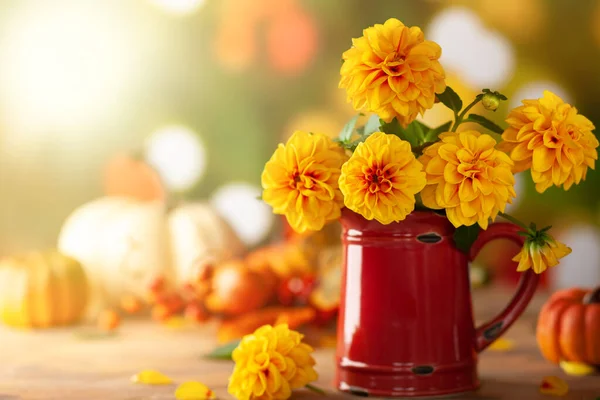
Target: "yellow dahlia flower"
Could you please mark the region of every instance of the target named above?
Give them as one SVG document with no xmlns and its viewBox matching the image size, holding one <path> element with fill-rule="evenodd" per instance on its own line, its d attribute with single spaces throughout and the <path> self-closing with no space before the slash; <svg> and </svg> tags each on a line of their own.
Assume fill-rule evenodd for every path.
<svg viewBox="0 0 600 400">
<path fill-rule="evenodd" d="M 291 227 L 296 231 L 301 233 L 309 230 L 313 231 L 320 230 L 327 222 L 340 218 L 340 210 L 343 205 L 343 200 L 338 185 L 338 181 L 342 164 L 347 158 L 343 149 L 324 134 L 311 134 L 297 130 L 291 137 L 285 145 L 281 144 L 266 164 L 262 174 L 263 200 L 272 206 L 274 213 L 285 215 Z"/>
<path fill-rule="evenodd" d="M 303 387 L 318 378 L 317 374 L 314 369 L 315 362 L 310 353 L 314 350 L 302 341 L 303 335 L 295 331 L 289 329 L 287 325 L 283 324 L 274 327 L 266 325 L 258 329 L 252 334 L 244 337 L 237 348 L 233 352 L 232 357 L 235 363 L 234 371 L 229 381 L 228 392 L 239 400 L 261 399 L 270 400 L 274 399 L 283 400 L 291 397 L 291 390 Z"/>
<path fill-rule="evenodd" d="M 346 207 L 360 214 L 368 220 L 374 219 L 383 224 L 387 224 L 405 219 L 406 215 L 414 210 L 415 202 L 415 196 L 425 185 L 425 174 L 422 166 L 412 153 L 410 144 L 393 135 L 389 135 L 382 132 L 376 132 L 360 143 L 348 161 L 343 165 L 339 183 Z"/>
<path fill-rule="evenodd" d="M 531 235 L 527 238 L 522 249 L 512 260 L 519 263 L 516 271 L 521 272 L 531 268 L 538 274 L 544 272 L 547 268 L 555 266 L 559 264 L 559 260 L 572 252 L 571 248 L 553 238 L 549 234 L 542 230 Z"/>
<path fill-rule="evenodd" d="M 535 100 L 523 100 L 523 105 L 511 111 L 506 121 L 511 126 L 502 133 L 503 142 L 498 146 L 502 150 L 508 152 L 515 163 L 514 171 L 518 172 L 531 168 L 531 173 L 533 180 L 536 184 L 536 190 L 541 193 L 553 185 L 559 186 L 563 185 L 565 190 L 585 179 L 588 167 L 594 169 L 598 156 L 596 148 L 600 145 L 593 133 L 594 127 L 591 121 L 578 113 L 576 108 L 566 103 L 560 97 L 546 90 L 542 98 Z"/>
<path fill-rule="evenodd" d="M 381 24 L 365 29 L 362 37 L 353 40 L 353 47 L 343 53 L 343 62 L 339 87 L 346 89 L 348 101 L 352 103 L 356 110 L 364 110 L 374 113 L 389 123 L 395 116 L 403 125 L 407 125 L 426 110 L 433 107 L 436 93 L 442 93 L 446 88 L 444 71 L 438 60 L 441 55 L 441 47 L 434 42 L 424 40 L 423 32 L 417 27 L 408 27 L 398 20 L 393 18 Z"/>
<path fill-rule="evenodd" d="M 445 133 L 440 135 L 441 141 L 426 148 L 419 160 L 423 163 L 427 176 L 427 185 L 421 193 L 423 204 L 432 209 L 446 209 L 447 217 L 455 227 L 472 225 L 478 223 L 483 229 L 487 229 L 489 219 L 497 216 L 498 212 L 503 212 L 507 203 L 511 203 L 511 199 L 516 196 L 513 186 L 515 181 L 511 170 L 513 163 L 505 153 L 495 149 L 496 142 L 491 136 L 474 131 L 466 131 L 459 133 Z"/>
</svg>

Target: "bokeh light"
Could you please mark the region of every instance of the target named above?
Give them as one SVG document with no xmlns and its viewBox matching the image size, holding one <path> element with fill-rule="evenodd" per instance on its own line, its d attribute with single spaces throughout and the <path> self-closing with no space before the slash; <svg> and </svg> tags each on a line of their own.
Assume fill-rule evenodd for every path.
<svg viewBox="0 0 600 400">
<path fill-rule="evenodd" d="M 496 0 L 480 0 L 472 3 L 484 20 L 495 27 L 500 29 L 514 40 L 522 43 L 532 41 L 538 37 L 544 27 L 547 20 L 547 10 L 543 0 L 504 0 L 500 1 Z"/>
<path fill-rule="evenodd" d="M 293 7 L 288 9 L 283 13 L 270 21 L 267 36 L 267 51 L 273 68 L 281 72 L 288 74 L 297 74 L 305 69 L 313 59 L 316 53 L 318 40 L 317 28 L 313 17 L 307 12 L 297 7 Z"/>
<path fill-rule="evenodd" d="M 515 60 L 514 51 L 509 41 L 499 33 L 488 29 L 474 12 L 467 8 L 459 7 L 452 7 L 444 10 L 432 19 L 426 33 L 428 39 L 437 42 L 443 49 L 440 61 L 446 70 L 454 71 L 469 85 L 477 89 L 489 87 L 495 89 L 502 87 L 513 75 Z"/>
<path fill-rule="evenodd" d="M 595 39 L 596 43 L 597 46 L 600 47 L 600 2 L 596 2 L 596 6 L 592 14 L 591 23 L 590 25 L 593 37 Z"/>
<path fill-rule="evenodd" d="M 525 84 L 520 87 L 510 96 L 509 103 L 510 107 L 514 108 L 522 105 L 522 100 L 531 99 L 537 99 L 542 97 L 545 90 L 548 90 L 554 93 L 560 97 L 566 102 L 571 102 L 572 100 L 571 96 L 566 89 L 562 87 L 558 84 L 550 81 L 534 81 Z"/>
<path fill-rule="evenodd" d="M 522 172 L 514 175 L 515 179 L 515 183 L 514 188 L 516 195 L 516 197 L 512 199 L 512 204 L 506 204 L 506 212 L 510 213 L 519 208 L 519 206 L 526 198 L 526 194 L 527 182 L 530 178 L 528 172 Z"/>
<path fill-rule="evenodd" d="M 161 9 L 169 13 L 177 15 L 184 15 L 189 14 L 194 12 L 202 6 L 205 0 L 150 0 L 153 4 L 157 6 Z"/>
<path fill-rule="evenodd" d="M 236 232 L 244 243 L 249 246 L 254 246 L 261 242 L 269 233 L 274 220 L 274 216 L 270 207 L 259 199 L 263 191 L 258 187 L 247 183 L 237 182 L 233 182 L 222 186 L 214 192 L 211 199 L 211 203 Z"/>
<path fill-rule="evenodd" d="M 15 8 L 13 16 L 3 31 L 0 41 L 0 92 L 2 109 L 11 127 L 22 135 L 24 131 L 75 128 L 96 123 L 101 120 L 113 117 L 118 111 L 119 104 L 125 101 L 125 90 L 131 83 L 134 60 L 132 28 L 114 15 L 114 10 L 103 6 L 91 7 L 88 2 L 76 2 L 62 7 L 49 2 L 24 2 Z"/>
<path fill-rule="evenodd" d="M 571 254 L 561 260 L 560 265 L 552 269 L 552 286 L 557 289 L 572 287 L 587 287 L 600 281 L 600 270 L 597 265 L 600 265 L 600 230 L 594 225 L 581 223 L 570 226 L 556 237 L 574 250 Z"/>
<path fill-rule="evenodd" d="M 158 130 L 149 137 L 146 144 L 146 158 L 149 164 L 157 170 L 168 189 L 176 191 L 183 191 L 192 187 L 200 178 L 205 171 L 206 163 L 206 151 L 203 144 L 198 137 L 198 135 L 188 128 L 181 126 L 168 126 Z"/>
<path fill-rule="evenodd" d="M 286 125 L 282 133 L 282 140 L 287 140 L 297 130 L 309 132 L 322 133 L 334 138 L 338 136 L 346 121 L 336 115 L 326 110 L 312 110 L 295 115 Z"/>
</svg>

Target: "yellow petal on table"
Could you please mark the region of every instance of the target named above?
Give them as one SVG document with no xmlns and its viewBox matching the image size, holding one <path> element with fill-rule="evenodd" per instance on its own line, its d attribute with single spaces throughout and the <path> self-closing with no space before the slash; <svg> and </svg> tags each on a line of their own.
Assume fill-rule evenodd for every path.
<svg viewBox="0 0 600 400">
<path fill-rule="evenodd" d="M 167 319 L 163 322 L 163 326 L 174 329 L 180 329 L 186 326 L 187 322 L 184 317 L 180 316 L 174 316 Z"/>
<path fill-rule="evenodd" d="M 153 385 L 167 385 L 173 383 L 172 379 L 158 371 L 154 370 L 144 370 L 131 377 L 131 381 L 134 383 Z"/>
<path fill-rule="evenodd" d="M 512 350 L 515 346 L 515 344 L 513 340 L 504 338 L 500 338 L 496 340 L 487 348 L 490 350 L 494 351 L 503 352 Z"/>
<path fill-rule="evenodd" d="M 539 388 L 540 393 L 549 395 L 558 396 L 564 396 L 568 393 L 569 389 L 568 385 L 565 381 L 558 377 L 554 376 L 548 376 L 543 378 Z"/>
<path fill-rule="evenodd" d="M 561 361 L 559 365 L 564 372 L 569 375 L 577 376 L 581 376 L 593 374 L 597 371 L 593 366 L 588 364 L 576 362 Z"/>
<path fill-rule="evenodd" d="M 175 396 L 177 400 L 202 400 L 215 399 L 216 397 L 215 393 L 205 385 L 199 382 L 192 381 L 188 382 L 185 382 L 178 386 L 175 392 Z"/>
</svg>

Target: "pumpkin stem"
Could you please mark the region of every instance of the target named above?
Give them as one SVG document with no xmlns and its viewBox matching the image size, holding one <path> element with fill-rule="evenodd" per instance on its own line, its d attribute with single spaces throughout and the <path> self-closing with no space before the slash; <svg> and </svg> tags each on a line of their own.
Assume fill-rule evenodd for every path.
<svg viewBox="0 0 600 400">
<path fill-rule="evenodd" d="M 583 299 L 583 303 L 586 304 L 592 304 L 597 303 L 595 304 L 600 304 L 600 287 L 598 287 L 586 294 L 584 298 Z"/>
</svg>

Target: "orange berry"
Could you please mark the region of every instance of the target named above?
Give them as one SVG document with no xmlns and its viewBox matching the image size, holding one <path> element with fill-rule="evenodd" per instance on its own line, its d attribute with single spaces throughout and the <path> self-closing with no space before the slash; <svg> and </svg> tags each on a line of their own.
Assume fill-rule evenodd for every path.
<svg viewBox="0 0 600 400">
<path fill-rule="evenodd" d="M 167 306 L 163 304 L 158 304 L 152 307 L 152 318 L 157 321 L 164 321 L 172 315 L 172 314 Z"/>
<path fill-rule="evenodd" d="M 120 324 L 120 317 L 118 313 L 112 310 L 105 310 L 100 313 L 97 322 L 98 327 L 103 330 L 111 331 L 117 328 Z"/>
<path fill-rule="evenodd" d="M 185 307 L 185 303 L 181 296 L 177 294 L 173 293 L 165 297 L 164 301 L 160 303 L 166 306 L 172 314 L 178 313 L 182 311 Z"/>
<path fill-rule="evenodd" d="M 160 276 L 158 276 L 151 280 L 151 281 L 148 287 L 149 291 L 152 293 L 160 293 L 164 291 L 165 287 L 165 281 L 164 277 Z"/>
<path fill-rule="evenodd" d="M 142 308 L 142 302 L 136 297 L 132 295 L 127 295 L 121 298 L 121 308 L 126 312 L 130 314 L 134 314 L 139 312 Z"/>
<path fill-rule="evenodd" d="M 204 322 L 208 320 L 210 316 L 206 311 L 201 304 L 195 303 L 191 303 L 186 306 L 184 315 L 187 320 L 196 322 L 200 323 Z"/>
</svg>

